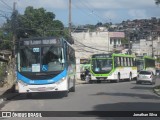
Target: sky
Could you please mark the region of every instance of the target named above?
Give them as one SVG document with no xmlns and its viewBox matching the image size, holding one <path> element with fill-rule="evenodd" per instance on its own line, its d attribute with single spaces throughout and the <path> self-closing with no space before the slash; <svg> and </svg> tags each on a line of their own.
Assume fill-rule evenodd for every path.
<svg viewBox="0 0 160 120">
<path fill-rule="evenodd" d="M 121 23 L 122 21 L 138 19 L 151 19 L 151 17 L 155 17 L 160 18 L 160 6 L 155 5 L 155 1 L 153 0 L 71 0 L 72 2 L 72 24 L 77 26 L 78 25 L 92 24 L 94 25 L 100 22 L 104 23 L 108 22 L 117 23 Z M 68 18 L 69 12 L 68 8 L 69 4 L 69 0 L 0 0 L 0 25 L 2 25 L 5 21 L 4 15 L 5 16 L 9 17 L 11 15 L 13 7 L 13 2 L 16 2 L 16 8 L 20 14 L 23 14 L 26 7 L 29 6 L 33 6 L 34 8 L 38 8 L 42 7 L 47 10 L 45 11 L 52 12 L 56 15 L 56 19 L 62 21 L 65 26 L 68 26 Z"/>
</svg>

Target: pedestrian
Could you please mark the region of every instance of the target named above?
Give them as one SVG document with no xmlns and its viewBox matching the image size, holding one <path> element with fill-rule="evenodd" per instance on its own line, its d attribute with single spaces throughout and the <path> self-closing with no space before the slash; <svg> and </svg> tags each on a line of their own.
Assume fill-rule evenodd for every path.
<svg viewBox="0 0 160 120">
<path fill-rule="evenodd" d="M 89 80 L 89 76 L 90 78 L 89 74 L 89 70 L 87 68 L 85 71 L 85 79 L 88 84 Z"/>
</svg>

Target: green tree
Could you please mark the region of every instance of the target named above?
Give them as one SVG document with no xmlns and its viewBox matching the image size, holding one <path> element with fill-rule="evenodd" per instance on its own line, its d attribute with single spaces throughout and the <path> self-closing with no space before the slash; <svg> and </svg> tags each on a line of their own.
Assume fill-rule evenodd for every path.
<svg viewBox="0 0 160 120">
<path fill-rule="evenodd" d="M 122 44 L 128 44 L 128 42 L 129 42 L 127 38 L 124 38 L 121 40 Z"/>
<path fill-rule="evenodd" d="M 51 12 L 48 12 L 43 8 L 34 9 L 32 6 L 30 6 L 26 8 L 23 15 L 19 14 L 18 11 L 14 11 L 12 14 L 11 18 L 7 19 L 6 23 L 3 24 L 3 32 L 7 33 L 6 41 L 7 40 L 9 41 L 4 42 L 5 46 L 9 46 L 7 48 L 14 45 L 12 44 L 12 39 L 13 33 L 15 33 L 17 38 L 16 40 L 20 39 L 21 38 L 41 37 L 58 36 L 62 36 L 66 38 L 71 44 L 73 43 L 73 39 L 70 38 L 68 33 L 68 29 L 66 28 L 65 30 L 63 23 L 60 21 L 55 19 L 55 14 Z M 2 43 L 0 47 L 4 46 Z M 1 33 L 0 35 L 1 37 Z"/>
<path fill-rule="evenodd" d="M 63 35 L 63 32 L 64 26 L 62 22 L 58 20 L 55 20 L 55 14 L 51 12 L 48 12 L 43 8 L 34 9 L 32 6 L 28 6 L 30 7 L 27 7 L 24 13 L 24 15 L 18 15 L 17 20 L 18 24 L 18 28 L 17 33 L 18 37 L 32 37 L 39 36 L 37 37 L 48 36 L 59 36 Z"/>
<path fill-rule="evenodd" d="M 0 50 L 2 50 L 6 49 L 11 50 L 12 43 L 10 37 L 11 39 L 11 34 L 8 32 L 4 31 L 4 30 L 2 27 L 0 30 Z"/>
<path fill-rule="evenodd" d="M 157 62 L 160 63 L 160 56 L 158 59 L 157 57 Z"/>
</svg>

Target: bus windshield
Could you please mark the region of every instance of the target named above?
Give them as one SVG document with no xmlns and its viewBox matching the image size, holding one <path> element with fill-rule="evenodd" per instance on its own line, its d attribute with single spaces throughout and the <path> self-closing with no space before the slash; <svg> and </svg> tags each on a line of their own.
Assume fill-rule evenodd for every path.
<svg viewBox="0 0 160 120">
<path fill-rule="evenodd" d="M 92 59 L 92 70 L 96 73 L 109 73 L 112 69 L 112 60 L 110 59 Z"/>
<path fill-rule="evenodd" d="M 137 64 L 136 62 L 137 66 L 137 70 L 139 71 L 144 69 L 144 61 L 142 60 L 137 60 Z"/>
<path fill-rule="evenodd" d="M 147 68 L 152 67 L 150 68 L 155 68 L 155 60 L 153 59 L 146 59 L 145 57 L 145 67 Z"/>
<path fill-rule="evenodd" d="M 58 71 L 62 71 L 64 68 L 64 60 L 63 51 L 62 47 L 53 46 L 35 47 L 30 47 L 26 46 L 20 50 L 18 58 L 18 63 L 19 61 L 18 67 L 20 72 L 45 72 Z"/>
</svg>

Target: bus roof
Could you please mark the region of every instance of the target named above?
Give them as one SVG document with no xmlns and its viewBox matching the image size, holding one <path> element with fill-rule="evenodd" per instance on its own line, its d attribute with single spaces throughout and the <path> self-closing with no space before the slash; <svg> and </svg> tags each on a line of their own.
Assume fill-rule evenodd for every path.
<svg viewBox="0 0 160 120">
<path fill-rule="evenodd" d="M 146 59 L 144 58 L 155 60 L 155 58 L 149 56 L 145 56 L 142 58 Z"/>
<path fill-rule="evenodd" d="M 136 57 L 137 60 L 142 60 L 147 59 L 156 60 L 156 59 L 150 56 L 139 56 L 141 57 L 137 56 Z"/>
<path fill-rule="evenodd" d="M 112 56 L 123 57 L 136 57 L 134 55 L 124 54 L 114 54 L 116 53 L 112 54 Z"/>
<path fill-rule="evenodd" d="M 118 57 L 130 57 L 134 58 L 136 56 L 127 54 L 120 54 L 110 53 L 106 54 L 108 53 L 103 53 L 99 54 L 94 54 L 93 53 L 92 58 L 98 58 L 96 57 L 102 58 L 103 56 L 103 58 L 107 57 L 111 57 L 109 58 L 117 56 Z"/>
</svg>

